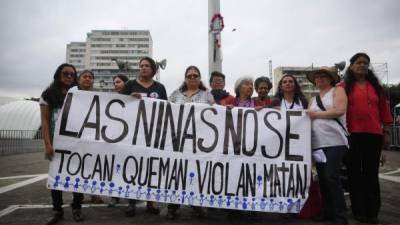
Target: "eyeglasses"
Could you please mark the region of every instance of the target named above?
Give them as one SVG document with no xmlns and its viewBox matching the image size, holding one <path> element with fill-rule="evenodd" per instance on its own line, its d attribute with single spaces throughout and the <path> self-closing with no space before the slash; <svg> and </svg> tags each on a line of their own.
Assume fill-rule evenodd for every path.
<svg viewBox="0 0 400 225">
<path fill-rule="evenodd" d="M 70 76 L 72 77 L 75 76 L 75 73 L 67 72 L 62 72 L 62 75 L 67 77 Z"/>
<path fill-rule="evenodd" d="M 224 79 L 220 78 L 214 78 L 212 81 L 212 83 L 223 83 L 224 81 Z"/>
<path fill-rule="evenodd" d="M 200 77 L 199 75 L 195 74 L 190 74 L 186 75 L 186 78 L 189 79 L 196 79 Z"/>
</svg>

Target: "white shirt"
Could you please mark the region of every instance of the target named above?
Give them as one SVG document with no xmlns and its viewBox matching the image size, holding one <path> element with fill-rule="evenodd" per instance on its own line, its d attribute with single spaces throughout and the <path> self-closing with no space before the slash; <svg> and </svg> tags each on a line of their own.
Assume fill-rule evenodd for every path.
<svg viewBox="0 0 400 225">
<path fill-rule="evenodd" d="M 348 146 L 348 141 L 345 132 L 341 126 L 333 119 L 312 119 L 312 148 L 313 150 L 326 147 L 341 146 Z M 335 88 L 332 87 L 321 99 L 322 103 L 327 110 L 332 108 L 334 100 L 333 101 L 334 96 Z M 315 111 L 323 111 L 318 107 L 315 96 L 313 98 L 310 106 L 310 110 Z M 345 114 L 338 118 L 342 125 L 346 128 L 346 119 Z"/>
</svg>

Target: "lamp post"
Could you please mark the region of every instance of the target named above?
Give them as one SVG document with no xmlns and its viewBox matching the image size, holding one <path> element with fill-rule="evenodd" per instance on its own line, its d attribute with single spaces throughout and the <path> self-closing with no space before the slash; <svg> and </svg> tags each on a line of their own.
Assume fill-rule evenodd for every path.
<svg viewBox="0 0 400 225">
<path fill-rule="evenodd" d="M 208 0 L 208 23 L 209 51 L 208 49 L 209 55 L 209 77 L 212 71 L 217 71 L 222 72 L 222 66 L 221 43 L 221 32 L 224 26 L 223 18 L 220 13 L 220 0 Z"/>
</svg>

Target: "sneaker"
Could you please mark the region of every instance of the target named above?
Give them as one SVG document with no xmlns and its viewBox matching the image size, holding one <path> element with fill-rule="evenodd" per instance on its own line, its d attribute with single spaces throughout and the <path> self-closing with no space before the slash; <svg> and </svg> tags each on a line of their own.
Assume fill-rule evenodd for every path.
<svg viewBox="0 0 400 225">
<path fill-rule="evenodd" d="M 63 212 L 61 211 L 54 211 L 54 212 L 51 218 L 48 219 L 46 224 L 49 225 L 53 225 L 57 223 L 58 222 L 63 219 Z"/>
<path fill-rule="evenodd" d="M 72 211 L 72 215 L 73 219 L 75 222 L 79 222 L 84 220 L 82 213 L 82 210 L 80 209 L 73 209 Z"/>
<path fill-rule="evenodd" d="M 136 205 L 134 204 L 129 204 L 128 207 L 125 212 L 126 216 L 130 217 L 134 217 L 136 214 Z"/>
<path fill-rule="evenodd" d="M 172 220 L 176 219 L 177 218 L 178 218 L 177 210 L 175 209 L 170 209 L 169 207 L 167 214 L 167 219 Z"/>
</svg>

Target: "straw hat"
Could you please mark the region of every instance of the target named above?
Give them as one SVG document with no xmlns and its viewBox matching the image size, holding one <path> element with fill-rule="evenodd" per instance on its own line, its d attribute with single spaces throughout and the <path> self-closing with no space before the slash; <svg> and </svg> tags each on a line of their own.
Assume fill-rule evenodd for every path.
<svg viewBox="0 0 400 225">
<path fill-rule="evenodd" d="M 332 79 L 334 83 L 338 83 L 340 81 L 340 77 L 337 73 L 335 69 L 335 68 L 323 66 L 324 67 L 318 67 L 320 68 L 311 71 L 307 74 L 306 75 L 307 79 L 312 83 L 315 84 L 315 75 L 320 74 L 324 74 L 329 75 Z"/>
</svg>

